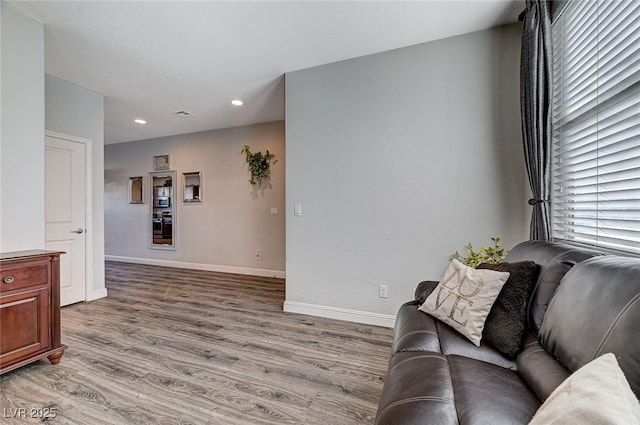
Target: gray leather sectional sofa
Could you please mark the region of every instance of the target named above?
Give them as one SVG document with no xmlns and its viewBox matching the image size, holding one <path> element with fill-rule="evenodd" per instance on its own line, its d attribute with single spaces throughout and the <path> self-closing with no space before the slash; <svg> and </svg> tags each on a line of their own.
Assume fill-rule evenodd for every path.
<svg viewBox="0 0 640 425">
<path fill-rule="evenodd" d="M 474 424 L 527 424 L 541 404 L 559 384 L 574 371 L 603 353 L 614 353 L 636 396 L 640 395 L 640 259 L 600 254 L 596 252 L 551 242 L 528 241 L 515 246 L 507 256 L 506 262 L 533 261 L 538 265 L 538 277 L 528 304 L 527 328 L 520 352 L 515 359 L 508 358 L 486 343 L 476 346 L 445 324 L 418 310 L 418 306 L 436 286 L 437 282 L 421 282 L 416 289 L 416 300 L 403 304 L 397 315 L 391 357 L 375 423 L 379 425 L 454 424 L 468 425 Z"/>
</svg>

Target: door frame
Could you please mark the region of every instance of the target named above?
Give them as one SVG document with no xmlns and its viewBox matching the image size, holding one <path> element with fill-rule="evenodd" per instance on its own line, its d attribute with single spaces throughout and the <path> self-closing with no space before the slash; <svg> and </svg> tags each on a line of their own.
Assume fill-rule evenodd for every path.
<svg viewBox="0 0 640 425">
<path fill-rule="evenodd" d="M 94 270 L 93 254 L 94 250 L 93 243 L 93 190 L 92 186 L 93 180 L 93 168 L 92 164 L 93 152 L 93 140 L 91 139 L 66 134 L 49 130 L 45 130 L 45 137 L 50 137 L 85 144 L 85 297 L 85 301 L 89 300 L 89 296 L 93 291 L 93 282 Z M 45 149 L 46 147 L 46 139 L 45 141 Z"/>
</svg>

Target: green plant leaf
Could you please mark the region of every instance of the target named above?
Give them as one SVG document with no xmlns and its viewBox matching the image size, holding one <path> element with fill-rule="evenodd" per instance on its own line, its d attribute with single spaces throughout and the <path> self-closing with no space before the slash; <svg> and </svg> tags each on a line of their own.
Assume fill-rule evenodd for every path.
<svg viewBox="0 0 640 425">
<path fill-rule="evenodd" d="M 479 264 L 484 263 L 497 264 L 503 262 L 508 253 L 509 252 L 499 245 L 500 238 L 496 236 L 490 238 L 494 245 L 492 246 L 481 247 L 475 251 L 471 243 L 467 243 L 464 247 L 467 252 L 466 257 L 461 255 L 457 251 L 450 255 L 450 259 L 456 259 L 466 265 L 472 267 L 477 267 Z"/>
</svg>

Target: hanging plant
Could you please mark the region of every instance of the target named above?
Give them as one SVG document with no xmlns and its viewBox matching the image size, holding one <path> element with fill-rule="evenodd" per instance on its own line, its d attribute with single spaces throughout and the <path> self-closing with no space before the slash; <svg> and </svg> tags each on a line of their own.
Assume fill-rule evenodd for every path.
<svg viewBox="0 0 640 425">
<path fill-rule="evenodd" d="M 250 184 L 255 185 L 261 185 L 263 181 L 269 177 L 271 160 L 275 157 L 275 154 L 271 153 L 267 150 L 265 154 L 259 151 L 254 153 L 251 152 L 249 146 L 245 145 L 242 151 L 245 155 L 251 174 Z"/>
</svg>

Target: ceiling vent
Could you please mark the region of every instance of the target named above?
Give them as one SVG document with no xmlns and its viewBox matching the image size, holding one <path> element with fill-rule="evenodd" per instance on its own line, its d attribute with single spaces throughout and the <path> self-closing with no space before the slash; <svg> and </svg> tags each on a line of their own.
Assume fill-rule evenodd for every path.
<svg viewBox="0 0 640 425">
<path fill-rule="evenodd" d="M 172 114 L 181 118 L 195 117 L 197 115 L 195 114 L 185 110 L 176 110 L 178 111 L 173 111 Z"/>
</svg>

